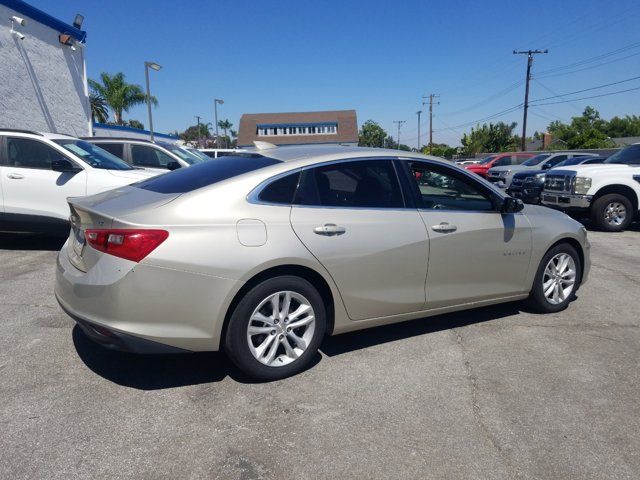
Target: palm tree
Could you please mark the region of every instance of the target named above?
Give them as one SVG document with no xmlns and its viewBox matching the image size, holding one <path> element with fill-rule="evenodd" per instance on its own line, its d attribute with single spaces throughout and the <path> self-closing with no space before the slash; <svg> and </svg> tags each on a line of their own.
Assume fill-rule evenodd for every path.
<svg viewBox="0 0 640 480">
<path fill-rule="evenodd" d="M 104 98 L 100 95 L 96 93 L 91 93 L 89 97 L 92 122 L 105 123 L 108 121 L 108 110 L 106 102 Z"/>
<path fill-rule="evenodd" d="M 140 85 L 126 83 L 124 74 L 120 72 L 113 75 L 104 72 L 100 74 L 101 83 L 94 80 L 89 80 L 89 84 L 93 91 L 103 97 L 113 112 L 116 125 L 123 125 L 122 112 L 128 112 L 131 107 L 147 102 L 147 97 Z M 158 101 L 153 95 L 150 99 L 153 105 L 157 107 Z"/>
<path fill-rule="evenodd" d="M 222 120 L 218 121 L 218 127 L 224 130 L 224 133 L 226 148 L 228 148 L 228 143 L 227 130 L 231 129 L 234 125 L 227 119 Z"/>
</svg>

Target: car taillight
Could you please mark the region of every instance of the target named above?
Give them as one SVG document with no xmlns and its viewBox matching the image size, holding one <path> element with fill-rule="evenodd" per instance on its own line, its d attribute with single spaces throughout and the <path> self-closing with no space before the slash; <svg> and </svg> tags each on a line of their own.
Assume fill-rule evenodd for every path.
<svg viewBox="0 0 640 480">
<path fill-rule="evenodd" d="M 88 244 L 95 249 L 118 257 L 130 260 L 135 262 L 139 262 L 149 254 L 168 238 L 169 234 L 166 230 L 136 229 L 87 229 L 85 232 L 85 237 Z"/>
</svg>

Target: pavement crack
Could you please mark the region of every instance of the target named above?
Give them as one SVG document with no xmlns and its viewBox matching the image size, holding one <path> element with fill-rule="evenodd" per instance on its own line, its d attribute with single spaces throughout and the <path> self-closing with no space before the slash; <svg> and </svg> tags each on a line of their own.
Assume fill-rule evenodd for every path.
<svg viewBox="0 0 640 480">
<path fill-rule="evenodd" d="M 618 269 L 615 269 L 611 267 L 592 262 L 592 267 L 602 268 L 604 270 L 617 275 L 621 275 L 628 280 L 635 284 L 640 285 L 640 278 L 634 275 L 631 275 L 625 272 Z"/>
<path fill-rule="evenodd" d="M 471 403 L 474 420 L 482 433 L 502 460 L 505 465 L 510 478 L 517 478 L 517 471 L 511 460 L 498 441 L 496 437 L 492 434 L 487 425 L 479 401 L 479 395 L 478 378 L 474 370 L 470 360 L 468 351 L 464 343 L 463 337 L 459 330 L 455 328 L 450 330 L 455 334 L 455 341 L 461 351 L 464 368 L 471 392 Z"/>
</svg>

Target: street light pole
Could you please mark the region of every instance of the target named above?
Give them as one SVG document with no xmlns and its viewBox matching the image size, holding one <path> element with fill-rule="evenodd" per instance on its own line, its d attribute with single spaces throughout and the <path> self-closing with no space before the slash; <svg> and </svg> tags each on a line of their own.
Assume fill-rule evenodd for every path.
<svg viewBox="0 0 640 480">
<path fill-rule="evenodd" d="M 420 134 L 421 128 L 421 116 L 422 110 L 420 110 L 416 112 L 418 117 L 418 138 L 417 149 L 419 153 L 420 151 L 420 144 L 421 132 Z"/>
<path fill-rule="evenodd" d="M 216 148 L 219 148 L 219 138 L 218 121 L 217 106 L 218 104 L 222 105 L 225 101 L 221 99 L 214 99 L 214 116 L 215 124 L 216 138 L 215 142 L 216 144 Z"/>
<path fill-rule="evenodd" d="M 145 61 L 145 68 L 146 90 L 146 96 L 148 111 L 149 125 L 150 137 L 150 141 L 153 142 L 154 140 L 154 135 L 152 118 L 151 99 L 150 89 L 149 72 L 149 68 L 158 71 L 162 68 L 162 66 L 154 62 Z"/>
</svg>

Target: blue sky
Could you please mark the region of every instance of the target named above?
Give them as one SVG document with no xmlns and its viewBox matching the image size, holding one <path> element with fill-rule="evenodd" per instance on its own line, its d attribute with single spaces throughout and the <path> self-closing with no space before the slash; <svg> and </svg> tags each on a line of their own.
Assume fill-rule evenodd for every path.
<svg viewBox="0 0 640 480">
<path fill-rule="evenodd" d="M 86 15 L 83 29 L 87 30 L 87 68 L 90 79 L 102 72 L 124 72 L 129 81 L 144 85 L 144 60 L 154 60 L 165 68 L 152 74 L 152 92 L 160 102 L 154 113 L 154 127 L 161 132 L 181 130 L 195 123 L 195 114 L 213 123 L 213 97 L 225 99 L 218 116 L 237 124 L 242 113 L 343 109 L 356 108 L 359 124 L 372 118 L 395 136 L 397 131 L 392 120 L 406 120 L 401 136 L 402 143 L 417 144 L 417 114 L 423 94 L 438 93 L 440 102 L 434 109 L 434 141 L 457 145 L 462 133 L 471 130 L 465 124 L 514 107 L 523 101 L 525 70 L 527 57 L 512 54 L 513 49 L 549 49 L 549 54 L 536 56 L 534 67 L 530 98 L 536 99 L 640 76 L 640 4 L 637 0 L 597 1 L 556 0 L 520 1 L 321 1 L 143 1 L 29 0 L 33 5 L 60 19 L 71 21 L 77 12 Z M 568 120 L 589 104 L 595 106 L 604 118 L 627 114 L 640 114 L 640 90 L 618 95 L 531 108 L 528 132 L 544 129 L 552 119 Z M 545 70 L 561 67 L 635 44 L 628 50 L 582 66 L 543 74 Z M 578 97 L 640 87 L 640 79 L 585 93 Z M 520 109 L 494 119 L 522 123 L 522 113 Z M 136 107 L 127 116 L 148 123 L 145 107 Z M 423 116 L 422 143 L 426 143 L 427 116 Z M 595 67 L 568 74 L 581 67 Z"/>
</svg>

